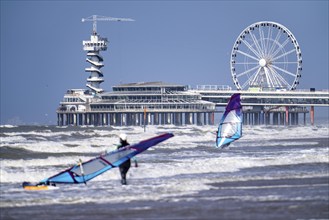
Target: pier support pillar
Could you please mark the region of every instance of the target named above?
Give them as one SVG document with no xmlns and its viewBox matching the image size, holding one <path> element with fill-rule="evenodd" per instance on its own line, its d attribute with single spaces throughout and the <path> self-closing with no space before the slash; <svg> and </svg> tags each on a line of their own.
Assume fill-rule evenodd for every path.
<svg viewBox="0 0 329 220">
<path fill-rule="evenodd" d="M 110 113 L 109 116 L 109 123 L 112 127 L 115 123 L 114 121 L 116 120 L 113 118 L 115 118 L 113 113 Z"/>
<path fill-rule="evenodd" d="M 285 125 L 288 126 L 289 124 L 289 108 L 287 105 L 285 108 Z"/>
<path fill-rule="evenodd" d="M 202 113 L 197 113 L 197 125 L 203 125 L 202 120 Z"/>
<path fill-rule="evenodd" d="M 65 114 L 65 125 L 68 126 L 70 122 L 70 114 Z"/>
<path fill-rule="evenodd" d="M 107 125 L 107 113 L 104 112 L 102 115 L 102 125 L 105 126 Z"/>
<path fill-rule="evenodd" d="M 115 125 L 117 126 L 121 126 L 122 124 L 122 122 L 121 117 L 122 117 L 120 113 L 115 113 Z"/>
<path fill-rule="evenodd" d="M 154 122 L 153 120 L 154 125 L 159 125 L 159 113 L 154 113 Z"/>
<path fill-rule="evenodd" d="M 171 124 L 171 113 L 165 113 L 165 124 Z"/>
<path fill-rule="evenodd" d="M 133 124 L 137 126 L 141 125 L 140 124 L 139 125 L 140 121 L 139 115 L 141 114 L 137 113 L 133 113 Z"/>
<path fill-rule="evenodd" d="M 85 125 L 89 125 L 90 123 L 90 115 L 91 114 L 87 113 L 85 115 Z"/>
<path fill-rule="evenodd" d="M 84 126 L 86 122 L 86 114 L 84 113 L 82 114 L 81 115 L 81 124 L 80 125 Z"/>
<path fill-rule="evenodd" d="M 292 112 L 290 113 L 291 123 L 289 124 L 294 125 L 295 125 L 295 117 L 294 116 L 296 115 Z"/>
<path fill-rule="evenodd" d="M 280 120 L 280 125 L 284 125 L 285 123 L 284 115 L 285 117 L 284 112 L 280 112 L 279 114 Z"/>
<path fill-rule="evenodd" d="M 174 124 L 177 125 L 182 125 L 182 119 L 181 121 L 182 117 L 182 113 L 176 113 L 178 112 L 174 113 L 173 112 L 174 118 Z"/>
<path fill-rule="evenodd" d="M 203 115 L 203 125 L 207 125 L 207 120 L 208 122 L 207 117 L 207 113 L 206 112 L 202 113 Z"/>
<path fill-rule="evenodd" d="M 122 116 L 122 126 L 127 126 L 127 113 L 123 113 L 121 114 Z"/>
<path fill-rule="evenodd" d="M 94 123 L 95 119 L 94 121 L 95 115 L 94 114 L 90 114 L 90 125 L 94 125 Z"/>
<path fill-rule="evenodd" d="M 311 106 L 310 109 L 310 116 L 311 124 L 313 127 L 314 123 L 314 106 Z"/>
<path fill-rule="evenodd" d="M 263 109 L 260 113 L 259 111 L 259 121 L 260 125 L 263 125 L 264 123 L 264 116 Z"/>
<path fill-rule="evenodd" d="M 268 125 L 270 124 L 270 114 L 271 113 L 267 112 L 265 114 L 265 124 Z"/>
<path fill-rule="evenodd" d="M 214 125 L 214 112 L 210 112 L 212 113 L 208 113 L 208 124 L 210 125 Z"/>
<path fill-rule="evenodd" d="M 294 125 L 298 125 L 298 113 L 294 113 L 294 123 L 295 121 Z"/>
<path fill-rule="evenodd" d="M 59 126 L 63 126 L 63 114 L 57 114 L 58 119 L 57 122 L 58 122 L 57 125 Z"/>
<path fill-rule="evenodd" d="M 160 121 L 161 125 L 164 125 L 165 123 L 165 113 L 160 113 L 160 118 L 161 116 Z"/>
<path fill-rule="evenodd" d="M 254 123 L 255 125 L 259 125 L 259 113 L 255 112 L 257 113 L 252 114 L 254 115 Z"/>
<path fill-rule="evenodd" d="M 248 113 L 244 113 L 243 115 L 244 119 L 243 121 L 243 125 L 247 125 L 248 123 Z"/>
<path fill-rule="evenodd" d="M 185 113 L 185 123 L 186 125 L 190 125 L 194 123 L 193 120 L 193 113 Z"/>
<path fill-rule="evenodd" d="M 147 125 L 148 125 L 152 124 L 152 120 L 151 113 L 148 113 L 147 116 Z"/>
</svg>

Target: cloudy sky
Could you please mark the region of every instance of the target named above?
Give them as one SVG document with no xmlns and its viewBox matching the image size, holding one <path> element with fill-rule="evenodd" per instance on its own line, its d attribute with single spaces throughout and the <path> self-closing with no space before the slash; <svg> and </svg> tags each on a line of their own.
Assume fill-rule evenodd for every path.
<svg viewBox="0 0 329 220">
<path fill-rule="evenodd" d="M 98 33 L 110 41 L 109 48 L 103 54 L 105 66 L 102 70 L 105 78 L 102 88 L 109 91 L 115 85 L 132 82 L 161 81 L 194 86 L 203 84 L 220 85 L 228 85 L 234 88 L 230 70 L 230 54 L 235 40 L 243 29 L 257 21 L 275 21 L 287 27 L 295 36 L 301 48 L 303 60 L 303 72 L 298 89 L 328 89 L 328 1 L 50 1 L 5 1 L 1 0 L 1 124 L 15 123 L 32 124 L 56 124 L 56 110 L 66 90 L 76 88 L 85 88 L 86 78 L 90 75 L 83 70 L 89 65 L 85 62 L 86 54 L 82 49 L 82 40 L 89 40 L 92 29 L 92 22 L 81 23 L 81 19 L 94 14 L 115 17 L 134 18 L 136 22 L 98 22 Z"/>
</svg>

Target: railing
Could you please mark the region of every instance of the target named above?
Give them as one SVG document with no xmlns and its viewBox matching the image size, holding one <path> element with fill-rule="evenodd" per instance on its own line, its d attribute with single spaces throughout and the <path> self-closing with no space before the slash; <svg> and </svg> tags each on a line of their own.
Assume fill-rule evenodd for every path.
<svg viewBox="0 0 329 220">
<path fill-rule="evenodd" d="M 271 105 L 304 106 L 316 106 L 329 107 L 329 93 L 321 91 L 312 92 L 308 91 L 307 92 L 293 91 L 266 92 L 236 91 L 218 91 L 213 90 L 209 91 L 204 90 L 199 92 L 200 94 L 203 100 L 215 103 L 218 106 L 226 105 L 230 96 L 234 93 L 241 93 L 242 104 L 255 105 L 262 105 L 267 106 Z M 195 92 L 198 92 L 196 89 Z"/>
<path fill-rule="evenodd" d="M 232 90 L 232 88 L 230 86 L 226 85 L 197 85 L 196 91 L 197 90 Z"/>
</svg>

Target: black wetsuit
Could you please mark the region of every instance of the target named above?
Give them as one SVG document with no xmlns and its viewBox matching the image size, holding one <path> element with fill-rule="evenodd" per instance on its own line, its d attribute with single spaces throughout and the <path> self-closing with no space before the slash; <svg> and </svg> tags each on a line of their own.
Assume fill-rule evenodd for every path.
<svg viewBox="0 0 329 220">
<path fill-rule="evenodd" d="M 119 167 L 120 172 L 121 176 L 121 183 L 125 185 L 126 183 L 126 175 L 131 165 L 131 161 L 129 158 L 128 160 L 121 164 Z M 126 141 L 121 140 L 121 142 L 119 146 L 118 145 L 118 149 L 126 146 L 130 144 Z"/>
</svg>

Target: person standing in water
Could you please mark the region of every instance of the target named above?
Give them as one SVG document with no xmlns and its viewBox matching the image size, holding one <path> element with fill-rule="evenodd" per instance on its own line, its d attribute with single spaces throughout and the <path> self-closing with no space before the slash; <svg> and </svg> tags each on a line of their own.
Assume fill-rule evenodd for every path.
<svg viewBox="0 0 329 220">
<path fill-rule="evenodd" d="M 131 161 L 129 158 L 128 160 L 121 164 L 119 167 L 121 177 L 121 181 L 122 185 L 126 185 L 127 183 L 126 179 L 126 175 L 131 165 Z M 120 143 L 117 148 L 118 149 L 119 149 L 128 145 L 130 144 L 127 141 L 127 136 L 124 134 L 120 134 L 119 139 L 120 137 Z"/>
</svg>

